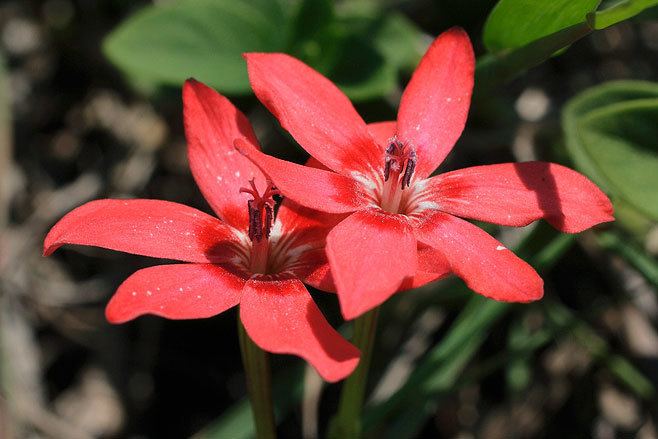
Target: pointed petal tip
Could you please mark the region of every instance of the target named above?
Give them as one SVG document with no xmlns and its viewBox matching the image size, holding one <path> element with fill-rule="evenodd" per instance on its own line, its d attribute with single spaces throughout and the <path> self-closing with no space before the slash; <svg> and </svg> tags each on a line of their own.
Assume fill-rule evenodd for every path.
<svg viewBox="0 0 658 439">
<path fill-rule="evenodd" d="M 43 257 L 47 257 L 53 254 L 56 249 L 60 247 L 59 246 L 53 245 L 49 246 L 45 244 L 43 249 L 42 254 Z"/>
<path fill-rule="evenodd" d="M 328 382 L 333 383 L 343 380 L 353 373 L 360 361 L 360 351 L 354 346 L 354 353 L 347 359 L 343 360 L 339 366 L 335 366 L 329 370 L 322 371 L 314 367 L 314 368 L 323 379 Z"/>
<path fill-rule="evenodd" d="M 42 254 L 42 256 L 46 257 L 52 255 L 61 245 L 56 242 L 54 237 L 52 237 L 52 228 L 44 239 Z"/>
<path fill-rule="evenodd" d="M 357 348 L 344 339 L 326 320 L 301 281 L 293 278 L 276 282 L 251 279 L 246 285 L 240 303 L 240 318 L 249 337 L 262 349 L 271 353 L 293 355 L 300 357 L 312 365 L 323 379 L 330 382 L 338 381 L 349 375 L 357 366 L 360 353 Z"/>
<path fill-rule="evenodd" d="M 183 86 L 183 96 L 185 96 L 194 89 L 196 88 L 203 87 L 208 88 L 208 86 L 192 77 L 189 77 L 184 81 Z"/>
<path fill-rule="evenodd" d="M 125 323 L 135 318 L 137 316 L 128 316 L 119 311 L 113 304 L 115 302 L 110 301 L 105 309 L 105 317 L 107 321 L 111 324 L 116 325 Z"/>
<path fill-rule="evenodd" d="M 460 26 L 453 26 L 444 31 L 444 34 L 449 35 L 451 34 L 456 36 L 469 38 L 468 34 L 465 29 Z"/>
<path fill-rule="evenodd" d="M 353 320 L 359 317 L 369 311 L 372 307 L 368 308 L 368 307 L 361 306 L 357 303 L 351 303 L 344 299 L 339 301 L 341 314 L 344 320 L 349 321 Z"/>
</svg>

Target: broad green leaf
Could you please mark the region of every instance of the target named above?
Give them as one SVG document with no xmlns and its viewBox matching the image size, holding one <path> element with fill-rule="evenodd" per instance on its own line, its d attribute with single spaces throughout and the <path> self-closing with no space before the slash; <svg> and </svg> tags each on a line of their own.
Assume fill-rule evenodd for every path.
<svg viewBox="0 0 658 439">
<path fill-rule="evenodd" d="M 329 0 L 302 0 L 299 5 L 293 21 L 291 40 L 290 46 L 294 46 L 316 37 L 321 32 L 330 24 L 335 17 L 333 3 Z"/>
<path fill-rule="evenodd" d="M 609 7 L 604 10 L 596 12 L 590 19 L 592 26 L 596 29 L 603 29 L 635 16 L 647 9 L 658 4 L 658 0 L 622 0 Z"/>
<path fill-rule="evenodd" d="M 394 65 L 384 58 L 372 45 L 368 39 L 360 35 L 348 35 L 338 42 L 341 48 L 336 61 L 326 72 L 331 79 L 353 100 L 364 100 L 386 95 L 395 88 L 397 71 Z"/>
<path fill-rule="evenodd" d="M 499 53 L 489 53 L 477 59 L 475 85 L 477 94 L 494 90 L 497 86 L 510 80 L 529 69 L 540 64 L 558 52 L 592 32 L 592 28 L 588 24 L 583 22 L 558 31 L 518 48 L 506 50 Z"/>
<path fill-rule="evenodd" d="M 396 13 L 381 15 L 377 9 L 369 8 L 349 8 L 336 15 L 323 1 L 316 3 L 310 0 L 301 4 L 296 20 L 304 22 L 294 24 L 295 33 L 301 37 L 293 42 L 292 53 L 331 79 L 353 100 L 359 101 L 384 96 L 392 92 L 397 84 L 397 74 L 400 69 L 413 69 L 422 54 L 422 33 L 407 19 Z M 308 23 L 314 23 L 312 27 L 308 28 Z"/>
<path fill-rule="evenodd" d="M 400 69 L 413 70 L 416 66 L 426 49 L 429 38 L 425 38 L 420 29 L 411 21 L 401 14 L 396 13 L 392 13 L 385 16 L 375 28 L 373 33 L 372 40 L 374 45 L 389 63 Z"/>
<path fill-rule="evenodd" d="M 658 88 L 653 83 L 640 81 L 615 81 L 591 88 L 572 99 L 565 107 L 562 116 L 562 123 L 566 136 L 566 147 L 579 168 L 599 184 L 606 187 L 607 182 L 582 148 L 578 140 L 578 125 L 580 118 L 593 110 L 609 104 L 647 98 L 658 98 Z"/>
<path fill-rule="evenodd" d="M 625 81 L 607 84 L 591 89 L 575 98 L 567 105 L 563 114 L 563 125 L 566 133 L 567 147 L 578 167 L 614 196 L 623 200 L 636 209 L 654 220 L 658 220 L 658 193 L 655 189 L 658 185 L 658 149 L 655 140 L 658 135 L 658 84 L 643 82 L 633 82 Z"/>
<path fill-rule="evenodd" d="M 557 0 L 546 2 L 535 0 L 500 0 L 489 16 L 483 30 L 484 43 L 491 52 L 478 59 L 476 74 L 476 93 L 488 92 L 497 86 L 514 78 L 524 71 L 540 64 L 551 57 L 561 53 L 572 44 L 595 30 L 600 29 L 633 17 L 649 7 L 658 4 L 658 0 L 630 0 L 622 1 L 602 11 L 595 11 L 600 0 Z"/>
<path fill-rule="evenodd" d="M 157 84 L 179 85 L 189 77 L 194 77 L 226 93 L 239 94 L 249 92 L 247 70 L 241 53 L 251 51 L 280 51 L 284 49 L 287 37 L 288 21 L 278 1 L 268 0 L 237 1 L 233 0 L 181 0 L 176 2 L 146 7 L 125 21 L 107 37 L 104 43 L 104 51 L 111 61 L 129 74 L 135 75 L 143 82 L 147 80 Z"/>
<path fill-rule="evenodd" d="M 600 0 L 553 0 L 549 1 L 527 0 L 500 0 L 489 15 L 485 24 L 483 32 L 483 38 L 485 45 L 489 51 L 494 52 L 521 47 L 546 36 L 586 21 L 586 16 L 598 7 Z"/>
<path fill-rule="evenodd" d="M 658 135 L 658 99 L 648 99 L 615 104 L 593 111 L 583 118 L 579 125 L 581 144 L 595 165 L 608 180 L 618 195 L 649 215 L 654 219 L 658 219 L 658 146 L 655 141 Z"/>
</svg>

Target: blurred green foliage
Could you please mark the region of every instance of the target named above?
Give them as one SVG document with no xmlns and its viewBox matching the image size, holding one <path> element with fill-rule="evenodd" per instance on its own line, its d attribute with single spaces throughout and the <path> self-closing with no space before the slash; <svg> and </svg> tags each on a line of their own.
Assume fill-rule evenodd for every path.
<svg viewBox="0 0 658 439">
<path fill-rule="evenodd" d="M 189 0 L 146 7 L 123 23 L 105 40 L 104 49 L 109 59 L 129 75 L 136 75 L 140 81 L 161 84 L 181 85 L 184 80 L 192 76 L 202 81 L 219 86 L 224 91 L 230 93 L 244 92 L 249 86 L 244 63 L 241 56 L 244 51 L 278 51 L 284 48 L 287 38 L 287 17 L 278 2 L 269 0 L 254 0 L 247 2 L 228 0 Z"/>
<path fill-rule="evenodd" d="M 277 0 L 184 0 L 176 2 L 147 6 L 125 21 L 106 38 L 104 49 L 108 58 L 141 86 L 149 88 L 165 85 L 179 86 L 187 77 L 193 77 L 231 95 L 251 93 L 242 53 L 260 51 L 289 53 L 305 61 L 336 82 L 352 99 L 359 100 L 383 96 L 395 90 L 399 70 L 412 70 L 423 52 L 422 34 L 413 23 L 397 12 L 384 13 L 374 2 L 356 2 L 336 11 L 331 0 L 305 0 L 298 2 L 285 2 Z"/>
<path fill-rule="evenodd" d="M 639 234 L 644 234 L 652 221 L 658 221 L 658 148 L 655 140 L 658 136 L 658 84 L 638 81 L 621 81 L 607 83 L 590 89 L 575 97 L 564 107 L 563 120 L 567 147 L 577 166 L 621 203 L 616 203 L 623 223 Z"/>
</svg>

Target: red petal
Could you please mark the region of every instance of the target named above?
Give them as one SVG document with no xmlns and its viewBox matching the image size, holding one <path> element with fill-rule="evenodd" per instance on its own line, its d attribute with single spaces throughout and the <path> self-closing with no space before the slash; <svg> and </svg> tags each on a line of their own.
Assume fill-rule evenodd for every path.
<svg viewBox="0 0 658 439">
<path fill-rule="evenodd" d="M 275 115 L 281 124 L 295 139 L 304 148 L 313 156 L 332 170 L 346 174 L 355 171 L 368 174 L 374 169 L 379 169 L 383 157 L 369 135 L 366 125 L 349 100 L 332 82 L 300 61 L 287 55 L 278 53 L 249 53 L 244 55 L 246 59 L 251 86 L 259 100 Z"/>
<path fill-rule="evenodd" d="M 254 146 L 259 144 L 246 117 L 232 105 L 230 101 L 202 83 L 191 79 L 186 81 L 183 90 L 185 132 L 187 137 L 190 168 L 197 184 L 208 202 L 219 217 L 240 230 L 245 230 L 248 226 L 247 202 L 250 197 L 246 194 L 238 192 L 241 187 L 247 187 L 250 179 L 255 178 L 257 187 L 263 188 L 265 184 L 264 177 L 258 168 L 235 150 L 233 143 L 236 138 L 247 138 Z"/>
<path fill-rule="evenodd" d="M 110 323 L 122 323 L 146 314 L 150 314 L 172 319 L 186 319 L 207 318 L 218 314 L 238 304 L 246 280 L 215 264 L 175 264 L 150 267 L 137 271 L 122 283 L 106 307 L 106 317 Z"/>
<path fill-rule="evenodd" d="M 334 382 L 343 379 L 355 369 L 359 360 L 359 351 L 342 337 L 326 320 L 301 282 L 296 279 L 266 281 L 251 279 L 245 286 L 240 306 L 240 317 L 248 334 L 254 342 L 264 350 L 275 353 L 297 355 L 309 362 L 326 381 Z"/>
<path fill-rule="evenodd" d="M 268 176 L 283 195 L 304 206 L 329 213 L 342 213 L 351 212 L 365 205 L 365 201 L 360 184 L 354 180 L 336 173 L 281 160 L 263 153 L 247 142 L 238 139 L 235 144 L 236 148 L 262 170 Z"/>
<path fill-rule="evenodd" d="M 390 140 L 396 135 L 397 125 L 396 121 L 386 121 L 382 122 L 371 123 L 367 125 L 369 131 L 371 136 L 376 142 L 380 148 L 382 152 L 386 149 L 388 145 Z"/>
<path fill-rule="evenodd" d="M 417 247 L 415 238 L 411 227 L 403 216 L 389 214 L 374 209 L 370 209 L 354 213 L 334 228 L 328 235 L 326 249 L 333 277 L 336 284 L 343 316 L 347 319 L 352 319 L 381 304 L 402 287 L 408 287 L 416 272 L 417 266 Z"/>
<path fill-rule="evenodd" d="M 451 269 L 449 264 L 442 252 L 419 242 L 417 254 L 418 256 L 418 268 L 413 280 L 408 288 L 410 289 L 420 287 L 437 280 L 442 279 L 451 274 Z"/>
<path fill-rule="evenodd" d="M 480 294 L 496 300 L 510 302 L 527 302 L 539 299 L 543 294 L 543 281 L 531 266 L 519 258 L 483 230 L 459 218 L 436 211 L 424 219 L 423 223 L 416 229 L 418 240 L 442 252 L 455 274 L 464 280 L 469 288 Z"/>
<path fill-rule="evenodd" d="M 584 176 L 563 166 L 545 162 L 525 162 L 473 167 L 450 172 L 431 178 L 427 189 L 441 210 L 455 215 L 508 226 L 523 226 L 542 218 L 561 231 L 572 233 L 580 232 L 602 222 L 613 221 L 613 208 L 607 196 L 594 184 Z"/>
<path fill-rule="evenodd" d="M 335 286 L 329 270 L 329 266 L 325 251 L 326 239 L 330 229 L 344 219 L 345 215 L 328 214 L 303 207 L 293 202 L 289 199 L 284 199 L 277 213 L 277 218 L 270 237 L 272 248 L 271 256 L 281 263 L 280 271 L 286 271 L 301 279 L 306 283 L 325 291 L 335 292 Z"/>
<path fill-rule="evenodd" d="M 441 163 L 450 151 L 461 134 L 465 125 L 472 93 L 475 63 L 473 49 L 467 33 L 459 28 L 453 28 L 438 36 L 427 51 L 413 75 L 402 96 L 398 116 L 398 140 L 415 147 L 418 159 L 416 171 L 418 178 L 424 178 L 433 172 Z"/>
<path fill-rule="evenodd" d="M 71 211 L 55 224 L 46 237 L 44 244 L 44 255 L 48 256 L 65 243 L 100 247 L 147 256 L 192 262 L 216 262 L 225 260 L 233 255 L 238 242 L 233 229 L 217 219 L 190 207 L 176 203 L 158 200 L 134 199 L 130 200 L 105 199 L 90 202 Z"/>
</svg>

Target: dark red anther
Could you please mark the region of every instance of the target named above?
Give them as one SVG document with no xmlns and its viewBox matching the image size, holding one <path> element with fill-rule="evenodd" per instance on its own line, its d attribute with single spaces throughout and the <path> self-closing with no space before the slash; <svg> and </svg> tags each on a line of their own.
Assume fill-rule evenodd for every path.
<svg viewBox="0 0 658 439">
<path fill-rule="evenodd" d="M 411 182 L 412 177 L 415 170 L 417 158 L 416 160 L 416 154 L 414 150 L 410 150 L 407 155 L 407 161 L 405 170 L 403 176 L 401 180 L 401 189 L 405 189 L 405 187 L 409 187 Z"/>
<path fill-rule="evenodd" d="M 409 188 L 415 169 L 417 160 L 415 150 L 407 147 L 396 139 L 393 139 L 387 148 L 385 152 L 384 181 L 388 181 L 392 171 L 395 176 L 399 176 L 404 169 L 401 179 L 401 189 Z"/>
<path fill-rule="evenodd" d="M 248 201 L 249 227 L 248 235 L 252 242 L 260 242 L 263 238 L 268 239 L 269 237 L 274 217 L 273 212 L 275 202 L 273 198 L 274 195 L 279 195 L 280 193 L 272 184 L 269 180 L 267 187 L 261 196 L 258 192 L 253 178 L 250 182 L 251 188 L 240 188 L 240 193 L 247 193 L 254 197 L 253 199 Z"/>
</svg>

